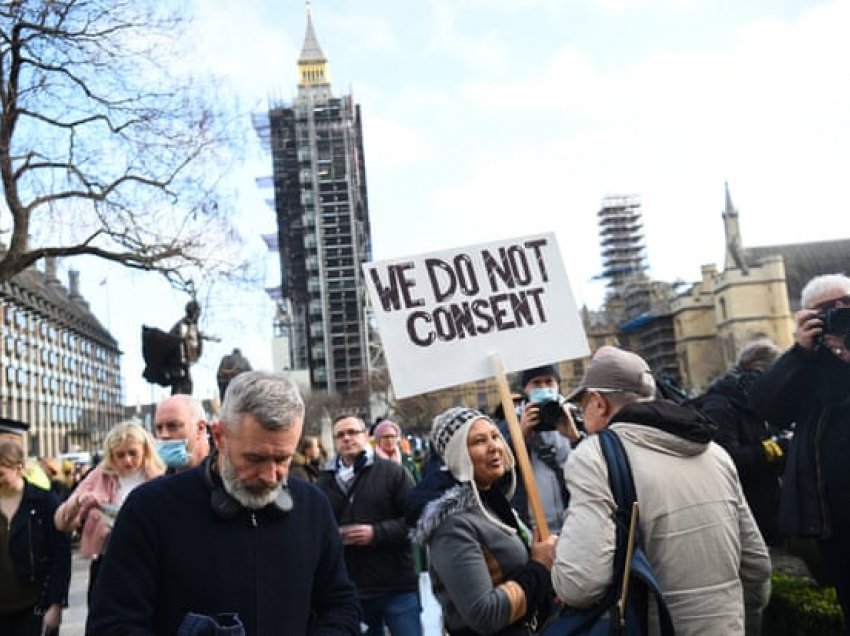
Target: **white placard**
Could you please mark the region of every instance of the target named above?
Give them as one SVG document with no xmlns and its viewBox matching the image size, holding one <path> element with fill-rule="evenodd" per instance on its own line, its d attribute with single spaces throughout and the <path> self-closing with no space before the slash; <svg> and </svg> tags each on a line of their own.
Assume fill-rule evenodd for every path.
<svg viewBox="0 0 850 636">
<path fill-rule="evenodd" d="M 493 376 L 491 354 L 499 353 L 508 372 L 589 355 L 587 341 L 554 234 L 549 233 L 364 264 L 363 268 L 396 397 L 402 398 L 449 386 Z"/>
</svg>

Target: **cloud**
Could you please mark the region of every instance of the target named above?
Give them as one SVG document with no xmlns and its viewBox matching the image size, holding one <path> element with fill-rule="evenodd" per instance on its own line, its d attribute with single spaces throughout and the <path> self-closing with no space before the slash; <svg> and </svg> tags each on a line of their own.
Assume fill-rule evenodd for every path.
<svg viewBox="0 0 850 636">
<path fill-rule="evenodd" d="M 263 4 L 236 0 L 196 0 L 196 21 L 197 53 L 191 63 L 203 65 L 210 73 L 236 88 L 249 109 L 283 87 L 286 95 L 293 91 L 297 78 L 295 65 L 303 37 L 303 29 L 280 29 L 279 16 L 270 15 Z M 234 24 L 238 19 L 238 29 Z"/>
<path fill-rule="evenodd" d="M 350 10 L 344 13 L 336 12 L 329 12 L 322 17 L 321 31 L 329 33 L 330 41 L 336 42 L 340 38 L 357 41 L 359 52 L 370 51 L 386 53 L 398 50 L 400 46 L 399 40 L 391 25 L 385 17 L 367 14 L 357 10 Z M 330 54 L 326 49 L 325 54 Z"/>
<path fill-rule="evenodd" d="M 685 11 L 691 11 L 704 4 L 703 0 L 589 0 L 588 4 L 598 7 L 604 11 L 613 14 L 621 14 L 655 8 L 661 8 Z"/>
<path fill-rule="evenodd" d="M 392 178 L 392 173 L 397 170 L 404 169 L 430 156 L 433 149 L 430 143 L 416 127 L 392 119 L 367 115 L 364 119 L 364 137 L 367 147 L 366 154 L 369 174 L 378 172 L 383 173 L 386 178 Z"/>
<path fill-rule="evenodd" d="M 534 231 L 558 230 L 575 284 L 584 284 L 598 269 L 598 240 L 594 217 L 603 195 L 633 193 L 642 194 L 649 261 L 655 275 L 670 280 L 699 278 L 699 265 L 723 259 L 722 221 L 723 183 L 728 179 L 741 214 L 745 243 L 756 244 L 813 240 L 824 235 L 815 222 L 789 233 L 786 221 L 798 217 L 830 219 L 837 203 L 850 197 L 844 168 L 850 164 L 850 139 L 845 115 L 850 105 L 850 71 L 843 60 L 850 59 L 850 43 L 841 33 L 840 25 L 847 24 L 850 4 L 837 2 L 809 10 L 797 21 L 759 20 L 737 31 L 724 50 L 653 50 L 618 68 L 605 68 L 587 53 L 570 46 L 561 48 L 532 74 L 491 81 L 480 78 L 444 91 L 455 97 L 430 115 L 429 122 L 451 122 L 450 134 L 432 125 L 429 138 L 442 177 L 433 180 L 417 206 L 428 213 L 385 220 L 396 228 L 382 228 L 381 235 L 393 236 L 405 226 L 404 239 L 392 241 L 394 255 L 409 253 Z M 850 236 L 850 215 L 841 215 L 833 236 Z"/>
<path fill-rule="evenodd" d="M 446 73 L 452 73 L 457 66 L 476 71 L 494 71 L 504 68 L 507 54 L 497 30 L 491 30 L 481 35 L 473 36 L 472 31 L 459 25 L 459 11 L 452 1 L 440 0 L 431 4 L 431 18 L 427 49 L 430 53 L 453 59 L 453 64 L 446 67 Z"/>
</svg>

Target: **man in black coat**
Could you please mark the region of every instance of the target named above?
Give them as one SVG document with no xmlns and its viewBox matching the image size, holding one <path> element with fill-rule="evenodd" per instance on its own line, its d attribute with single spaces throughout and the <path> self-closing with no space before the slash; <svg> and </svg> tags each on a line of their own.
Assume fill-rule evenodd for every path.
<svg viewBox="0 0 850 636">
<path fill-rule="evenodd" d="M 328 636 L 353 636 L 360 633 L 360 614 L 355 590 L 347 574 L 337 527 L 326 498 L 312 485 L 297 479 L 287 480 L 288 469 L 301 433 L 304 407 L 296 385 L 285 375 L 257 371 L 241 374 L 232 382 L 213 432 L 218 451 L 193 468 L 137 486 L 120 509 L 95 588 L 86 628 L 88 634 L 141 634 L 212 633 L 192 630 L 201 622 L 243 626 L 244 633 L 260 636 L 306 634 Z"/>
<path fill-rule="evenodd" d="M 382 636 L 385 625 L 393 636 L 422 636 L 420 616 L 421 608 L 418 593 L 418 577 L 415 570 L 404 517 L 405 501 L 414 483 L 411 475 L 401 464 L 376 457 L 370 446 L 367 428 L 360 417 L 347 415 L 336 419 L 333 429 L 337 455 L 319 477 L 317 484 L 328 497 L 340 528 L 349 574 L 357 587 L 369 636 Z"/>
<path fill-rule="evenodd" d="M 796 423 L 794 440 L 789 449 L 784 476 L 779 516 L 780 530 L 789 535 L 817 539 L 822 558 L 836 588 L 845 617 L 850 616 L 850 508 L 847 504 L 850 491 L 850 348 L 850 277 L 836 274 L 814 277 L 802 290 L 801 309 L 796 315 L 795 344 L 755 382 L 750 392 L 750 403 L 755 411 L 777 426 Z"/>
</svg>

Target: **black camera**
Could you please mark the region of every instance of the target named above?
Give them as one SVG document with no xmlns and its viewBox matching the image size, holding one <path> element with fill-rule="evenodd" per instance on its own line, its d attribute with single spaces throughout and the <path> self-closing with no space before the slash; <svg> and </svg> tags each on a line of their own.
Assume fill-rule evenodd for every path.
<svg viewBox="0 0 850 636">
<path fill-rule="evenodd" d="M 563 409 L 563 404 L 566 399 L 559 395 L 557 399 L 538 403 L 539 410 L 538 412 L 539 418 L 538 423 L 534 429 L 538 431 L 551 431 L 556 430 L 557 424 L 566 418 Z"/>
<path fill-rule="evenodd" d="M 816 316 L 822 323 L 823 334 L 829 334 L 842 336 L 846 347 L 850 349 L 850 308 L 834 308 Z"/>
</svg>

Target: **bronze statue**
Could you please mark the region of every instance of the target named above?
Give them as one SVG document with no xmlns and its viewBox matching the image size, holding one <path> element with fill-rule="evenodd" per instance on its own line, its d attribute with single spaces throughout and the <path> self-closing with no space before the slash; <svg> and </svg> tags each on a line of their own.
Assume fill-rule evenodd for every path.
<svg viewBox="0 0 850 636">
<path fill-rule="evenodd" d="M 172 382 L 172 394 L 184 394 L 191 395 L 193 385 L 190 370 L 191 365 L 197 362 L 202 352 L 202 336 L 198 327 L 198 322 L 201 312 L 201 305 L 193 299 L 186 304 L 184 317 L 173 326 L 169 333 L 180 338 L 179 347 L 180 352 L 179 361 L 179 372 Z"/>
<path fill-rule="evenodd" d="M 165 386 L 170 386 L 172 395 L 177 394 L 191 395 L 193 386 L 190 367 L 198 361 L 202 353 L 202 340 L 219 341 L 214 337 L 201 333 L 197 324 L 201 313 L 201 305 L 194 299 L 185 305 L 185 315 L 167 332 L 151 327 L 143 326 L 142 341 L 142 351 L 146 366 L 142 376 L 150 382 Z"/>
</svg>

